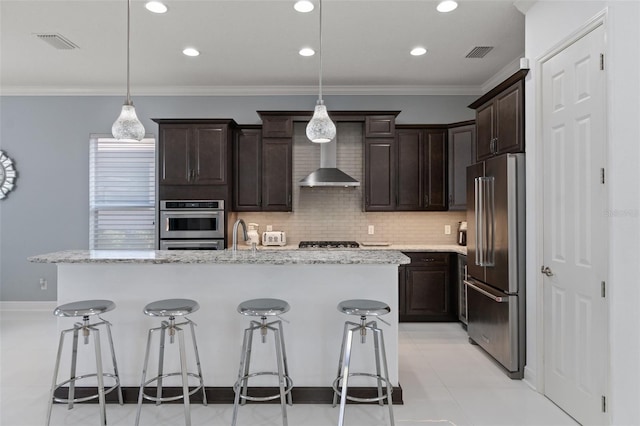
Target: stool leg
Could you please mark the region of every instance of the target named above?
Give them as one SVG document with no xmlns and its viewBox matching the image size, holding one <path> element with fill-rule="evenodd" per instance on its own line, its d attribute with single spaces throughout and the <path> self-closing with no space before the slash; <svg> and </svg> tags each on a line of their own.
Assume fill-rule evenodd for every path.
<svg viewBox="0 0 640 426">
<path fill-rule="evenodd" d="M 96 358 L 96 368 L 98 383 L 98 396 L 100 408 L 100 417 L 102 426 L 107 426 L 106 415 L 105 392 L 104 385 L 104 381 L 102 361 L 101 347 L 100 340 L 100 334 L 98 329 L 92 329 L 94 333 L 95 356 Z"/>
<path fill-rule="evenodd" d="M 237 383 L 238 387 L 234 389 L 235 393 L 234 403 L 234 407 L 232 419 L 232 426 L 236 426 L 238 410 L 240 399 L 241 387 L 244 386 L 245 379 L 242 378 L 245 374 L 245 366 L 247 359 L 247 347 L 250 337 L 253 333 L 253 328 L 252 327 L 245 329 L 242 349 L 241 353 L 239 370 Z"/>
<path fill-rule="evenodd" d="M 386 353 L 383 335 L 382 330 L 377 329 L 373 332 L 379 334 L 380 344 L 384 374 L 386 379 L 387 387 L 387 401 L 389 408 L 390 425 L 393 426 L 395 425 L 393 413 L 392 402 L 392 387 L 389 376 L 387 362 Z"/>
<path fill-rule="evenodd" d="M 159 352 L 158 359 L 158 369 L 157 374 L 158 378 L 157 382 L 156 395 L 157 399 L 162 397 L 163 383 L 163 377 L 162 379 L 163 371 L 163 367 L 165 347 L 165 337 L 167 330 L 166 323 L 162 322 L 161 330 L 160 335 Z M 162 403 L 159 399 L 156 403 L 157 407 Z"/>
<path fill-rule="evenodd" d="M 115 379 L 117 380 L 119 404 L 124 405 L 122 391 L 119 374 L 116 359 L 114 346 L 112 336 L 111 327 L 110 323 L 105 321 L 105 325 L 107 330 L 108 339 L 110 347 L 114 371 Z"/>
<path fill-rule="evenodd" d="M 343 336 L 339 358 L 337 374 L 336 377 L 341 377 L 342 364 L 344 355 L 345 348 L 345 344 L 349 325 L 349 323 L 345 321 L 344 327 Z M 337 406 L 337 401 L 338 393 L 334 391 L 333 400 L 333 407 Z M 337 386 L 341 385 L 338 381 Z"/>
<path fill-rule="evenodd" d="M 287 357 L 285 347 L 285 341 L 283 332 L 282 321 L 278 321 L 278 324 L 280 332 L 282 348 L 283 359 L 284 369 L 284 374 L 286 377 L 290 377 L 289 374 Z M 293 405 L 291 392 L 289 392 L 287 396 L 287 403 L 292 406 Z"/>
<path fill-rule="evenodd" d="M 178 335 L 182 381 L 183 393 L 183 399 L 185 415 L 185 422 L 186 426 L 191 426 L 190 405 L 189 387 L 187 369 L 187 364 L 185 347 L 184 336 L 184 331 L 180 328 L 176 328 Z"/>
<path fill-rule="evenodd" d="M 202 387 L 203 401 L 203 405 L 205 406 L 209 405 L 207 403 L 206 392 L 204 384 L 203 377 L 200 360 L 196 340 L 194 322 L 189 322 L 191 330 L 191 335 L 192 337 L 195 356 L 198 374 L 200 379 L 200 386 Z"/>
<path fill-rule="evenodd" d="M 374 348 L 376 367 L 377 383 L 378 391 L 379 405 L 384 405 L 382 387 L 381 373 L 380 362 L 380 352 L 379 337 L 377 331 L 377 323 L 375 321 L 368 324 L 374 327 L 370 329 L 372 330 L 374 335 Z"/>
<path fill-rule="evenodd" d="M 344 426 L 344 418 L 348 387 L 348 383 L 350 362 L 354 330 L 359 330 L 360 326 L 359 326 L 354 329 L 348 329 L 346 336 L 345 349 L 344 356 L 342 364 L 343 366 L 341 374 L 343 378 L 342 380 L 341 395 L 340 408 L 338 426 Z"/>
<path fill-rule="evenodd" d="M 57 354 L 56 362 L 54 367 L 54 371 L 51 389 L 46 422 L 46 426 L 49 426 L 52 412 L 52 408 L 54 399 L 55 390 L 57 386 L 57 378 L 59 370 L 61 356 L 63 348 L 64 338 L 65 334 L 70 330 L 65 330 L 60 333 L 60 337 Z"/>
<path fill-rule="evenodd" d="M 76 367 L 77 363 L 78 341 L 78 337 L 80 328 L 75 324 L 73 331 L 72 357 L 71 363 L 70 378 L 68 396 L 68 408 L 69 410 L 73 408 L 75 393 Z"/>
<path fill-rule="evenodd" d="M 248 336 L 248 342 L 246 350 L 246 358 L 244 363 L 244 367 L 243 376 L 246 377 L 243 381 L 242 388 L 242 395 L 246 397 L 248 393 L 248 374 L 249 376 L 251 358 L 253 341 L 253 335 L 257 326 L 258 328 L 262 325 L 260 323 L 252 321 L 249 328 L 250 332 Z M 240 400 L 240 405 L 245 405 L 247 401 L 245 397 Z"/>
<path fill-rule="evenodd" d="M 150 329 L 148 333 L 147 345 L 146 348 L 141 381 L 138 398 L 138 402 L 135 426 L 138 426 L 139 424 L 140 417 L 143 400 L 144 386 L 146 379 L 146 373 L 148 364 L 149 356 L 152 334 L 155 329 Z M 164 330 L 161 331 L 164 333 Z"/>
<path fill-rule="evenodd" d="M 285 364 L 285 361 L 283 357 L 283 350 L 284 350 L 281 332 L 277 329 L 274 329 L 276 352 L 278 375 L 280 391 L 281 406 L 283 422 L 283 426 L 287 426 L 288 424 L 286 409 L 287 400 L 285 393 L 285 378 L 283 374 L 283 368 Z"/>
</svg>

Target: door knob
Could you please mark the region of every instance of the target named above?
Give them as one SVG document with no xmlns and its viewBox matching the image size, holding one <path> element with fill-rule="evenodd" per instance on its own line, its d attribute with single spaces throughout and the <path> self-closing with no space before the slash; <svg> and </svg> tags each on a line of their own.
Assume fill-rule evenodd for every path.
<svg viewBox="0 0 640 426">
<path fill-rule="evenodd" d="M 541 268 L 541 273 L 542 273 L 549 277 L 554 275 L 550 268 L 543 265 Z"/>
</svg>

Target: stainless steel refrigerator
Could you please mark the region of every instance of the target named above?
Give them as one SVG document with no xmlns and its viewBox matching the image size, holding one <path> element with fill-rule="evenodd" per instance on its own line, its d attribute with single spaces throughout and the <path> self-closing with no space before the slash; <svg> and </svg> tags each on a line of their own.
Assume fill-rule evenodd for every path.
<svg viewBox="0 0 640 426">
<path fill-rule="evenodd" d="M 470 341 L 479 345 L 506 369 L 507 374 L 512 378 L 522 378 L 524 374 L 525 354 L 525 192 L 524 154 L 505 154 L 467 167 L 467 248 L 468 274 L 465 280 L 467 295 L 468 332 Z"/>
</svg>

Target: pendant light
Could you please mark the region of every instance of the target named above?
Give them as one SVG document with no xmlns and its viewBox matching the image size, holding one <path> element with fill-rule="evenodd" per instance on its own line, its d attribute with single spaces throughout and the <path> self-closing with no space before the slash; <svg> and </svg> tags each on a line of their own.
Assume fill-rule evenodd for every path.
<svg viewBox="0 0 640 426">
<path fill-rule="evenodd" d="M 145 134 L 145 130 L 142 124 L 137 117 L 133 103 L 130 94 L 130 18 L 131 0 L 127 0 L 127 96 L 119 116 L 112 126 L 112 134 L 114 138 L 121 140 L 134 140 L 139 141 L 143 139 Z"/>
<path fill-rule="evenodd" d="M 313 116 L 306 128 L 306 135 L 313 143 L 327 143 L 334 139 L 336 134 L 336 127 L 328 115 L 326 107 L 322 99 L 322 0 L 319 0 L 319 59 L 320 63 L 319 70 L 319 97 L 314 112 Z"/>
</svg>

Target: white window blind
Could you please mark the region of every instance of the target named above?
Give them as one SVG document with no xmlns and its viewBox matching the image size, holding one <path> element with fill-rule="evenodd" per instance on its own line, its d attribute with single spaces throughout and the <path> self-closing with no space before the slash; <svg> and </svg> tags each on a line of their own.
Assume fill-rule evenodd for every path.
<svg viewBox="0 0 640 426">
<path fill-rule="evenodd" d="M 123 142 L 112 138 L 92 137 L 90 141 L 90 249 L 156 249 L 155 220 L 155 208 L 156 202 L 155 185 L 155 139 L 147 138 L 139 142 Z"/>
</svg>

